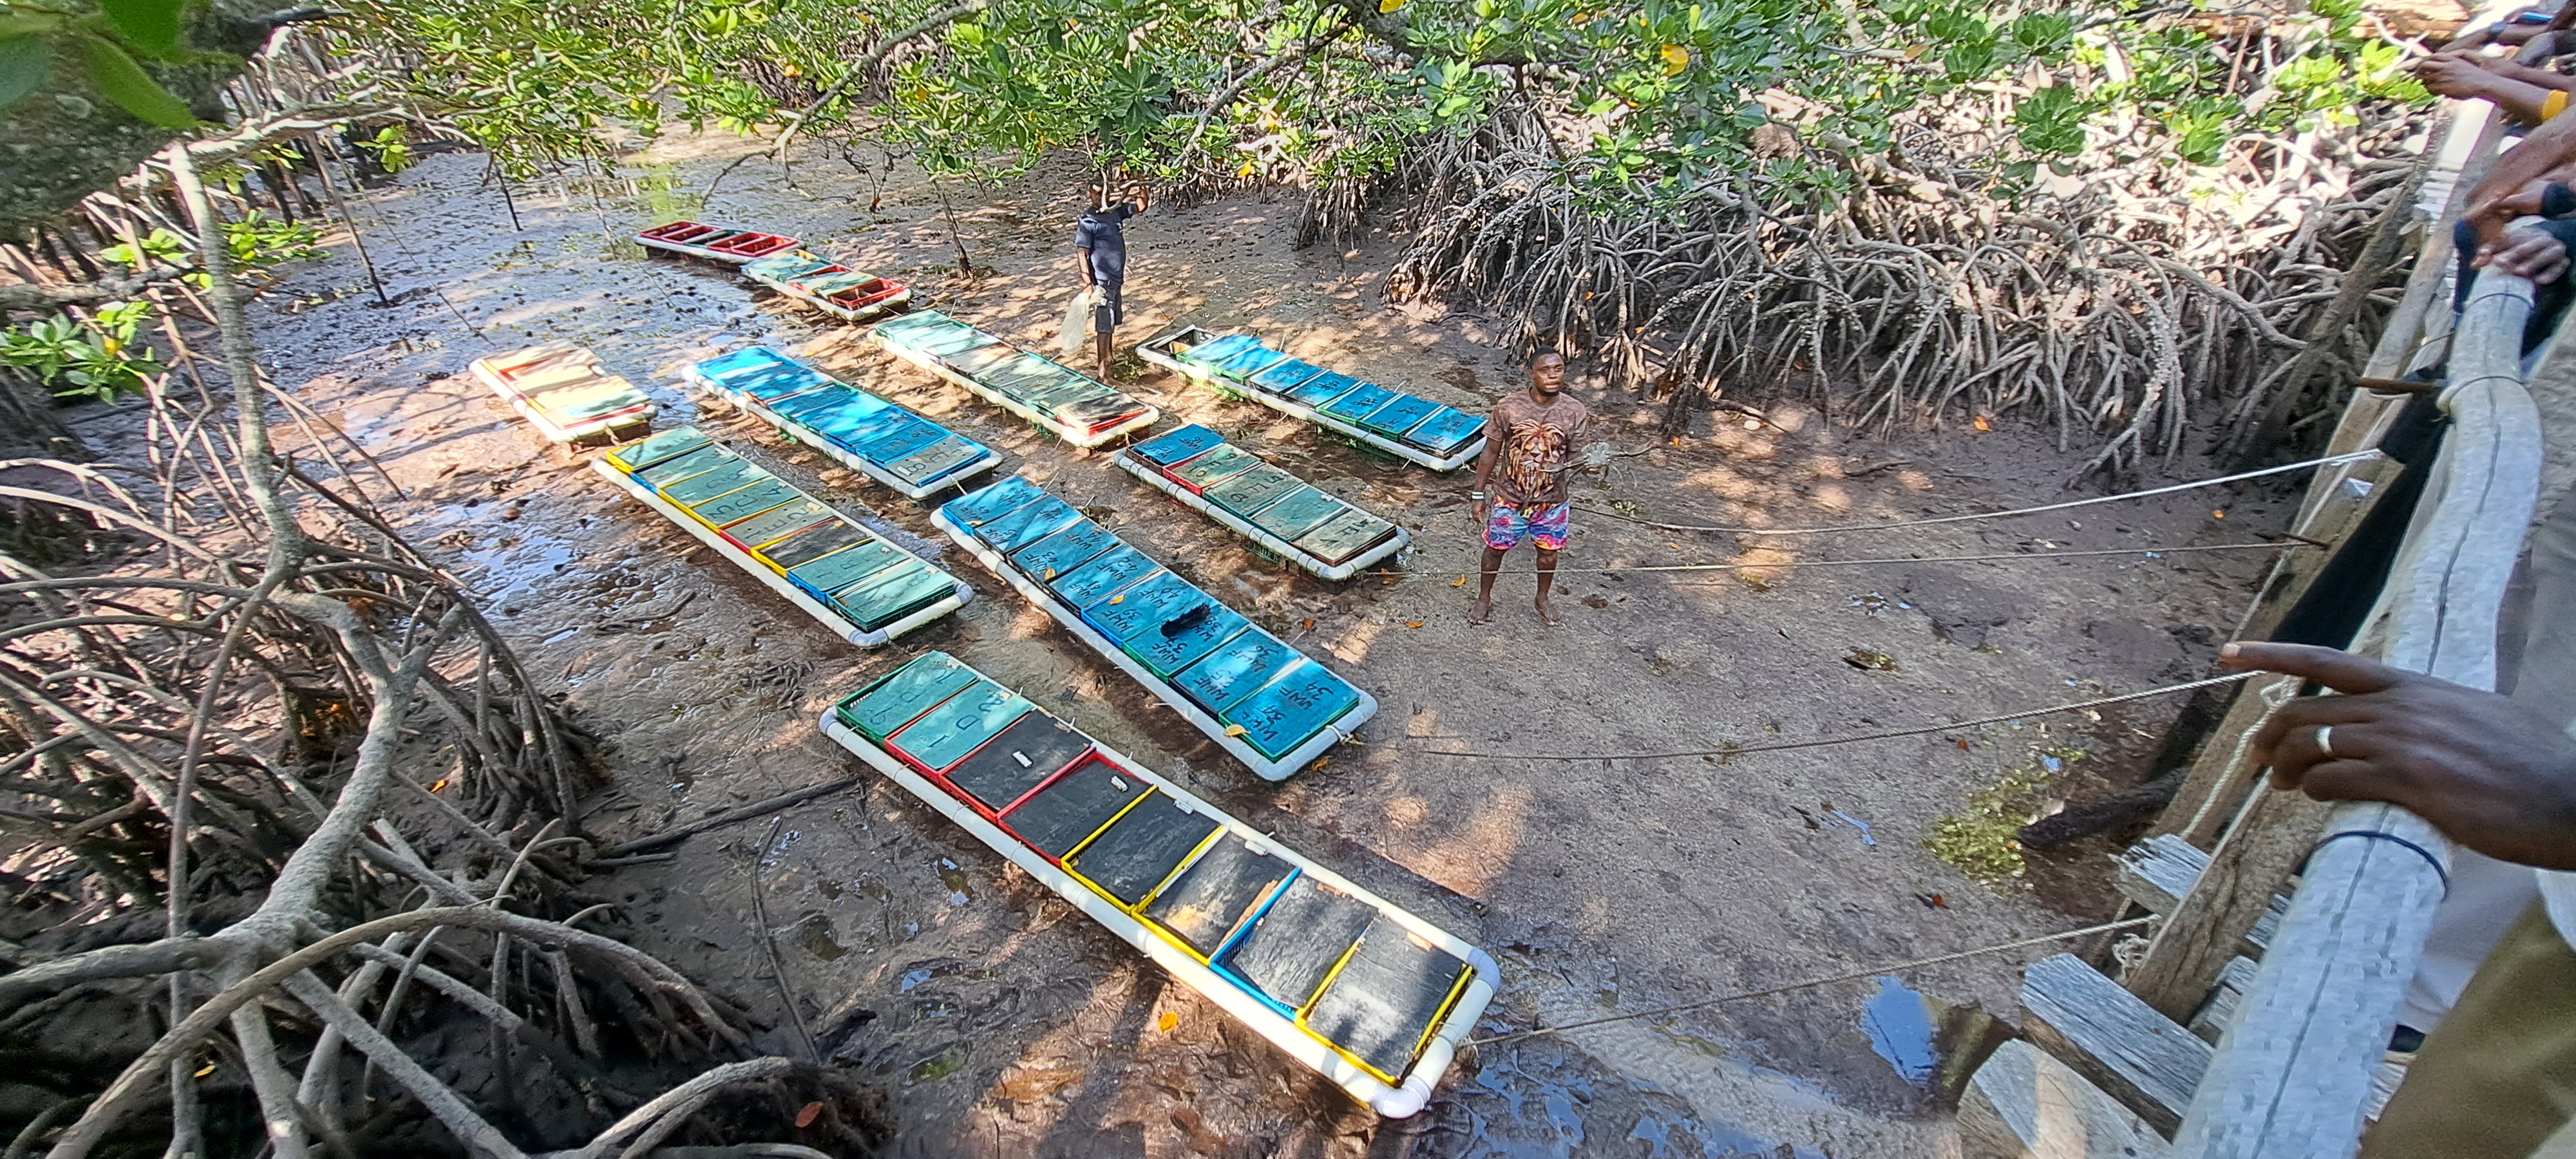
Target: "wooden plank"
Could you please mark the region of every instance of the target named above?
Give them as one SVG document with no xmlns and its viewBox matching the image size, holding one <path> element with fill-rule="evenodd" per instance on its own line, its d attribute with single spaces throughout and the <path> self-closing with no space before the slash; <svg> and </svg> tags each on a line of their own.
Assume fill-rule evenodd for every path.
<svg viewBox="0 0 2576 1159">
<path fill-rule="evenodd" d="M 2058 954 L 2026 967 L 2021 994 L 2025 1035 L 2160 1132 L 2170 1132 L 2177 1127 L 2210 1058 L 2210 1047 L 2071 954 Z"/>
<path fill-rule="evenodd" d="M 2172 834 L 2161 834 L 2136 843 L 2115 859 L 2114 886 L 2123 896 L 2157 914 L 2173 914 L 2211 860 L 2209 855 Z M 2288 904 L 2288 898 L 2275 894 L 2246 937 L 2243 952 L 2251 957 L 2259 957 Z"/>
<path fill-rule="evenodd" d="M 2293 1155 L 2338 1159 L 2353 1153 L 2378 1074 L 2380 1057 L 2443 891 L 2449 846 L 2424 820 L 2394 806 L 2376 803 L 2339 806 L 2307 860 L 2302 882 L 2244 1001 L 2238 1026 L 2226 1033 L 2177 1134 L 2178 1152 L 2208 1159 Z M 2494 687 L 2498 611 L 2533 512 L 2542 461 L 2539 414 L 2520 376 L 2520 332 L 2532 306 L 2529 281 L 2481 271 L 2457 331 L 2443 402 L 2454 420 L 2384 599 L 2386 632 L 2375 651 L 2389 664 L 2478 688 Z"/>
<path fill-rule="evenodd" d="M 2070 1068 L 2024 1041 L 2012 1040 L 2001 1044 L 1971 1077 L 1962 1095 L 1956 1118 L 1962 1159 L 2160 1159 L 2168 1153 L 2167 1143 L 2136 1116 Z"/>
<path fill-rule="evenodd" d="M 2142 907 L 2158 914 L 2171 914 L 2209 862 L 2209 855 L 2171 834 L 2156 834 L 2131 846 L 2115 859 L 2114 886 L 2121 894 Z"/>
<path fill-rule="evenodd" d="M 2250 797 L 2213 853 L 2210 864 L 2155 933 L 2144 956 L 2126 972 L 2123 981 L 2130 991 L 2171 1020 L 2186 1022 L 2201 1005 L 2228 960 L 2236 955 L 2271 905 L 2274 896 L 2313 845 L 2324 822 L 2328 807 L 2301 794 L 2264 791 Z"/>
<path fill-rule="evenodd" d="M 2191 1019 L 2188 1028 L 2195 1036 L 2214 1045 L 2218 1043 L 2224 1032 L 2235 1024 L 2245 992 L 2250 989 L 2257 970 L 2256 962 L 2251 958 L 2239 956 L 2230 959 L 2222 969 L 2218 983 L 2211 989 L 2209 997 Z"/>
</svg>

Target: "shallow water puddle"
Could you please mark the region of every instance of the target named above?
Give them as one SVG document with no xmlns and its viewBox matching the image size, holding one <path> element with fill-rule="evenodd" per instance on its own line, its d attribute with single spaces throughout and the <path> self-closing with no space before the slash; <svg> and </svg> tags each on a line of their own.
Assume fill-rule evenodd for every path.
<svg viewBox="0 0 2576 1159">
<path fill-rule="evenodd" d="M 1860 1025 L 1876 1054 L 1885 1059 L 1906 1082 L 1932 1095 L 1942 1105 L 1953 1105 L 1966 1079 L 1993 1048 L 2012 1033 L 2009 1028 L 1972 1003 L 1954 1005 L 1930 997 L 1908 987 L 1894 977 L 1879 976 L 1877 991 L 1864 1002 Z"/>
<path fill-rule="evenodd" d="M 1902 1078 L 1919 1088 L 1928 1088 L 1939 1067 L 1935 1022 L 1927 998 L 1892 977 L 1880 976 L 1878 991 L 1865 1001 L 1862 1026 L 1875 1052 L 1888 1061 Z"/>
<path fill-rule="evenodd" d="M 972 888 L 971 879 L 957 863 L 950 859 L 943 857 L 938 860 L 938 876 L 949 891 L 948 902 L 951 906 L 962 906 L 973 900 L 975 895 Z"/>
<path fill-rule="evenodd" d="M 850 953 L 851 948 L 841 943 L 835 936 L 832 923 L 828 916 L 818 911 L 810 913 L 801 921 L 798 930 L 798 943 L 806 952 L 823 961 L 836 960 Z"/>
</svg>

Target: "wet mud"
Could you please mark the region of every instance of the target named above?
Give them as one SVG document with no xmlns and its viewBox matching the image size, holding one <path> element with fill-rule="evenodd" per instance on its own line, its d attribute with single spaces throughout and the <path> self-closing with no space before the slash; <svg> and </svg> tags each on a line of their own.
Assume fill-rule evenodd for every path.
<svg viewBox="0 0 2576 1159">
<path fill-rule="evenodd" d="M 2260 554 L 1727 573 L 1629 570 L 1738 558 L 1738 544 L 1582 515 L 1555 603 L 1565 627 L 1538 626 L 1525 573 L 1504 576 L 1491 628 L 1466 626 L 1467 481 L 1369 457 L 1300 423 L 1156 373 L 1124 385 L 1177 422 L 1198 421 L 1414 532 L 1403 575 L 1328 584 L 1295 572 L 1089 454 L 1063 446 L 710 264 L 643 256 L 623 235 L 677 215 L 788 231 L 853 266 L 908 280 L 929 304 L 1027 342 L 1050 338 L 1074 278 L 1066 246 L 1081 175 L 1056 165 L 961 199 L 957 214 L 980 275 L 961 277 L 939 196 L 908 175 L 860 174 L 825 158 L 745 163 L 710 202 L 704 189 L 747 144 L 714 135 L 660 141 L 602 189 L 543 181 L 516 186 L 517 230 L 477 156 L 437 155 L 353 204 L 395 305 L 378 308 L 346 244 L 266 298 L 255 321 L 275 375 L 373 456 L 355 480 L 492 605 L 528 664 L 607 745 L 612 778 L 582 822 L 610 840 L 642 836 L 860 768 L 813 727 L 831 701 L 925 649 L 943 648 L 1328 866 L 1496 953 L 1505 977 L 1483 1035 L 1641 1010 L 2086 924 L 2110 909 L 2099 839 L 2056 855 L 2064 887 L 1983 889 L 1923 851 L 1934 821 L 2027 754 L 2016 731 L 1743 757 L 1642 762 L 1433 756 L 1427 748 L 1548 756 L 1707 747 L 1724 738 L 1801 738 L 1968 717 L 2155 684 L 2204 666 L 2215 644 L 2167 627 L 2232 624 Z M 901 789 L 874 778 L 789 810 L 769 848 L 760 821 L 711 832 L 602 881 L 643 945 L 759 1012 L 774 1050 L 801 1050 L 792 1022 L 892 1093 L 900 1155 L 1938 1156 L 1952 1153 L 1944 1091 L 1990 1029 L 1945 1031 L 1952 1008 L 2012 1015 L 2021 952 L 1914 972 L 1897 992 L 1859 982 L 1479 1048 L 1423 1116 L 1384 1123 L 1189 992 Z M 928 511 L 678 387 L 680 366 L 756 340 L 791 352 L 954 427 L 1381 699 L 1356 741 L 1282 785 L 1262 783 L 932 531 Z M 586 344 L 663 404 L 662 427 L 694 422 L 803 489 L 911 539 L 977 589 L 966 609 L 876 653 L 848 646 L 539 437 L 464 373 L 470 359 L 557 338 Z M 1257 331 L 1301 355 L 1454 405 L 1481 410 L 1520 375 L 1476 314 L 1383 303 L 1388 237 L 1341 252 L 1288 248 L 1295 203 L 1254 196 L 1157 211 L 1131 225 L 1130 341 L 1182 322 Z M 1586 503 L 1671 522 L 1877 520 L 2051 501 L 2074 462 L 2041 431 L 1917 432 L 1881 442 L 1786 404 L 1758 423 L 1730 413 L 1580 489 Z M 1766 559 L 1923 557 L 2232 541 L 2278 517 L 2278 500 L 2204 493 L 2068 518 L 1761 544 Z M 1615 444 L 1648 447 L 1657 409 L 1593 382 L 1576 385 Z M 2103 753 L 2152 752 L 2168 705 L 2072 725 Z M 2088 763 L 2086 788 L 2121 785 L 2122 758 Z M 1875 671 L 1842 662 L 1856 648 L 1892 658 Z M 1824 810 L 1870 826 L 1807 825 Z"/>
</svg>

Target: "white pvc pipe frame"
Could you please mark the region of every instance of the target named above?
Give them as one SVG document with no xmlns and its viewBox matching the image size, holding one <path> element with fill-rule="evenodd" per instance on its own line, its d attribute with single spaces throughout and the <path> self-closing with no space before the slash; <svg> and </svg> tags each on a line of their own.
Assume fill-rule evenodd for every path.
<svg viewBox="0 0 2576 1159">
<path fill-rule="evenodd" d="M 643 247 L 739 266 L 758 259 L 749 256 L 724 253 L 705 248 L 658 239 L 647 239 L 639 234 L 633 238 Z M 803 243 L 798 239 L 785 235 L 773 235 L 787 238 L 792 244 L 790 250 Z M 766 256 L 780 256 L 788 251 L 782 250 Z M 763 232 L 753 230 L 744 232 Z"/>
<path fill-rule="evenodd" d="M 970 532 L 949 521 L 942 509 L 933 511 L 931 521 L 983 565 L 1087 645 L 1134 678 L 1163 702 L 1263 779 L 1274 782 L 1284 780 L 1352 734 L 1378 711 L 1378 700 L 1353 684 L 1358 701 L 1341 715 L 1324 724 L 1317 733 L 1277 760 L 1268 758 L 1238 737 L 1227 735 L 1225 726 L 1093 628 L 1072 608 L 1010 566 L 1004 558 Z"/>
<path fill-rule="evenodd" d="M 1397 442 L 1321 411 L 1227 379 L 1155 348 L 1156 343 L 1168 343 L 1177 333 L 1139 344 L 1134 350 L 1141 358 L 1179 373 L 1225 395 L 1247 398 L 1296 419 L 1322 426 L 1438 472 L 1455 471 L 1473 461 L 1483 450 L 1487 440 L 1482 434 L 1447 458 Z"/>
<path fill-rule="evenodd" d="M 648 398 L 642 411 L 627 412 L 592 420 L 570 427 L 561 426 L 544 417 L 489 364 L 489 359 L 476 359 L 468 365 L 474 376 L 552 443 L 566 444 L 631 427 L 649 425 L 659 412 L 659 406 Z M 593 365 L 600 368 L 603 375 L 608 373 L 593 359 Z"/>
<path fill-rule="evenodd" d="M 802 423 L 780 415 L 746 393 L 729 390 L 691 367 L 684 371 L 684 382 L 777 427 L 797 440 L 877 482 L 918 501 L 956 486 L 963 493 L 963 482 L 1000 464 L 1001 456 L 987 446 L 980 457 L 956 469 L 925 487 L 901 480 L 873 462 L 845 450 Z M 906 407 L 847 383 L 841 383 L 926 421 L 947 428 Z"/>
<path fill-rule="evenodd" d="M 1332 581 L 1342 581 L 1402 550 L 1410 542 L 1407 531 L 1389 521 L 1395 533 L 1388 539 L 1337 565 L 1327 565 L 1320 559 L 1169 479 L 1154 467 L 1135 458 L 1133 447 L 1119 451 L 1112 461 L 1123 470 L 1184 504 L 1318 577 Z"/>
<path fill-rule="evenodd" d="M 1131 432 L 1149 427 L 1161 417 L 1160 409 L 1136 399 L 1144 408 L 1142 415 L 1099 431 L 1079 434 L 1050 415 L 1045 415 L 948 367 L 935 358 L 871 331 L 871 338 L 888 351 L 1054 434 L 1064 442 L 1083 449 L 1097 448 Z"/>
<path fill-rule="evenodd" d="M 592 458 L 591 465 L 598 474 L 682 528 L 849 643 L 868 648 L 879 647 L 964 606 L 973 600 L 973 588 L 926 560 L 921 561 L 951 578 L 953 594 L 877 630 L 862 629 L 729 541 L 660 496 L 623 474 L 603 458 Z M 902 552 L 901 546 L 879 536 L 890 547 Z"/>
<path fill-rule="evenodd" d="M 2355 1153 L 2375 1072 L 2443 892 L 2451 854 L 2448 842 L 2422 818 L 2388 803 L 2354 803 L 2335 807 L 2230 1028 L 2222 1038 L 2174 1138 L 2173 1154 L 2194 1159 L 2260 1159 L 2292 1155 L 2335 1159 Z M 2539 416 L 2521 371 L 2520 338 L 2533 302 L 2530 282 L 2488 270 L 2479 272 L 2452 346 L 2448 385 L 2438 399 L 2454 420 L 2369 629 L 2384 663 L 2480 689 L 2495 687 L 2498 611 L 2529 529 L 2543 456 Z"/>
<path fill-rule="evenodd" d="M 912 300 L 912 290 L 906 285 L 895 295 L 859 310 L 842 307 L 796 284 L 751 273 L 746 270 L 744 275 L 747 279 L 811 308 L 851 323 L 857 323 L 898 308 Z"/>
<path fill-rule="evenodd" d="M 1005 857 L 1190 987 L 1301 1063 L 1317 1071 L 1383 1117 L 1402 1119 L 1421 1111 L 1496 992 L 1500 970 L 1491 955 L 1312 862 L 1095 740 L 1093 748 L 1122 771 L 1164 791 L 1185 811 L 1218 820 L 1257 849 L 1294 864 L 1306 874 L 1358 898 L 1412 932 L 1467 962 L 1476 973 L 1399 1087 L 1388 1086 L 1207 966 L 1163 939 L 1139 919 L 1123 911 L 841 722 L 831 708 L 821 715 L 822 732 Z"/>
</svg>

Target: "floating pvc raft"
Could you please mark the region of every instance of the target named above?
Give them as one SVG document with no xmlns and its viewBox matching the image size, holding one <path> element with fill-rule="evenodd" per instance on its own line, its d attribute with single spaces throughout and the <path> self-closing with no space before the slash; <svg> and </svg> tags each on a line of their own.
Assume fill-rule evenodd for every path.
<svg viewBox="0 0 2576 1159">
<path fill-rule="evenodd" d="M 991 449 L 878 396 L 840 382 L 815 369 L 768 348 L 756 346 L 692 365 L 683 373 L 687 381 L 779 427 L 781 431 L 910 498 L 921 499 L 946 488 L 962 486 L 965 480 L 996 465 L 1001 457 Z"/>
<path fill-rule="evenodd" d="M 932 520 L 981 562 L 1266 780 L 1283 780 L 1353 732 L 1378 709 L 1375 699 L 1278 639 L 1034 484 L 1015 474 L 938 508 Z"/>
<path fill-rule="evenodd" d="M 695 430 L 684 426 L 592 459 L 596 472 L 656 510 L 852 644 L 875 648 L 970 602 L 973 589 L 937 567 L 878 536 Z"/>
<path fill-rule="evenodd" d="M 608 372 L 593 352 L 569 342 L 556 341 L 506 354 L 477 359 L 470 364 L 471 373 L 552 441 L 562 443 L 648 426 L 657 411 L 656 404 L 624 378 Z"/>
<path fill-rule="evenodd" d="M 637 233 L 634 240 L 646 247 L 733 264 L 739 264 L 795 249 L 802 243 L 791 236 L 699 223 L 685 220 L 662 225 Z"/>
<path fill-rule="evenodd" d="M 1157 421 L 1160 411 L 1094 379 L 936 311 L 921 311 L 874 327 L 875 340 L 894 353 L 1042 427 L 1072 445 L 1089 449 Z"/>
<path fill-rule="evenodd" d="M 929 652 L 845 698 L 822 716 L 824 733 L 983 841 L 1237 1019 L 1386 1117 L 1404 1118 L 1421 1110 L 1495 992 L 1500 973 L 1490 955 L 1323 868 L 1066 724 L 943 652 Z"/>
<path fill-rule="evenodd" d="M 811 308 L 853 323 L 897 309 L 909 301 L 912 293 L 905 284 L 861 272 L 800 250 L 748 262 L 743 268 L 747 278 Z"/>
<path fill-rule="evenodd" d="M 1220 335 L 1194 326 L 1138 346 L 1139 356 L 1227 392 L 1243 395 L 1290 416 L 1322 426 L 1436 471 L 1455 470 L 1472 461 L 1483 450 L 1485 418 L 1415 396 L 1358 380 L 1270 349 L 1249 335 Z"/>
<path fill-rule="evenodd" d="M 1121 450 L 1113 460 L 1122 469 L 1322 579 L 1340 581 L 1404 548 L 1409 536 L 1395 524 L 1321 491 L 1278 467 L 1237 448 L 1206 426 L 1193 424 Z"/>
</svg>

